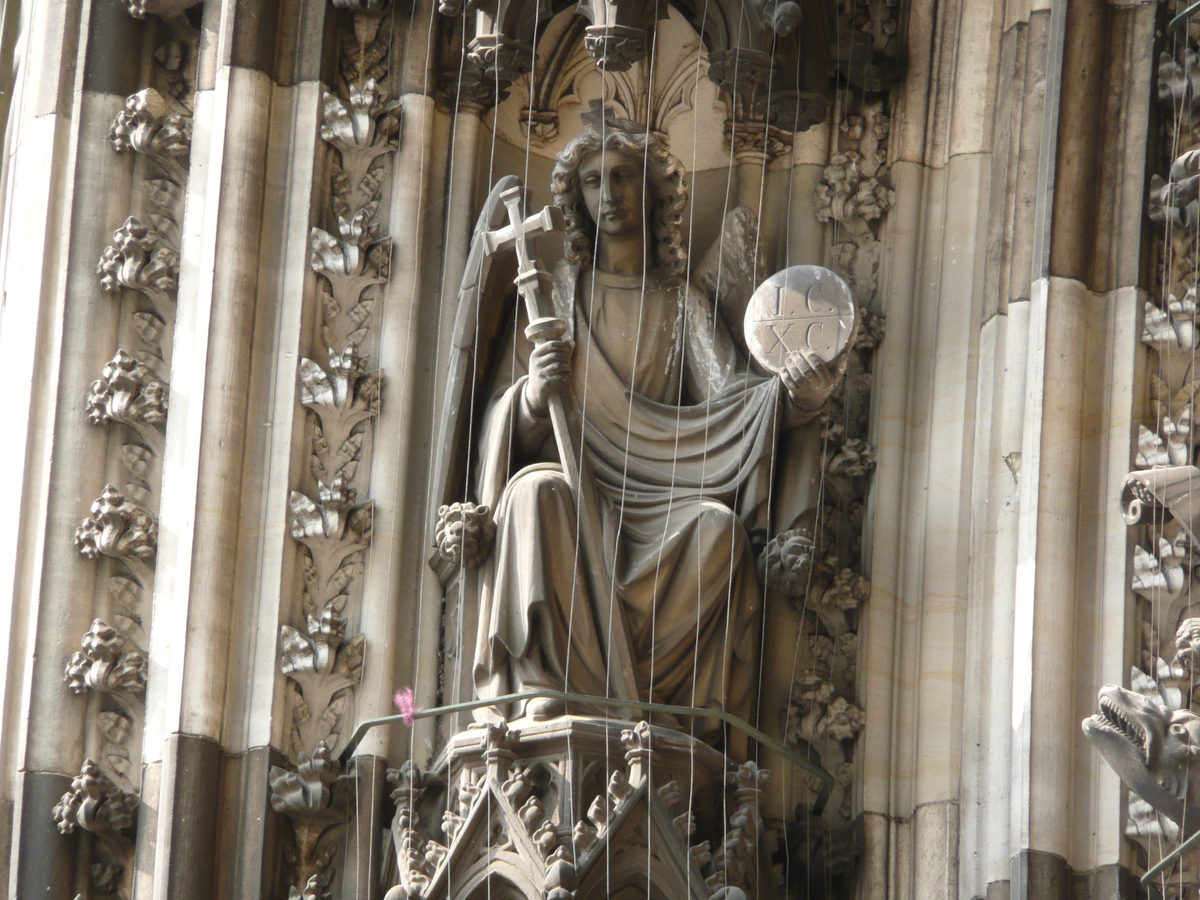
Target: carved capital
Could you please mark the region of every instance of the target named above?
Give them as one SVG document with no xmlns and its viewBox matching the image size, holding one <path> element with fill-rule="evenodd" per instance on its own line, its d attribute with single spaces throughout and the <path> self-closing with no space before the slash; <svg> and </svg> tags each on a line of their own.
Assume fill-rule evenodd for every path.
<svg viewBox="0 0 1200 900">
<path fill-rule="evenodd" d="M 91 688 L 106 693 L 141 694 L 145 691 L 148 667 L 146 655 L 128 641 L 119 631 L 97 618 L 81 641 L 82 650 L 73 654 L 65 669 L 64 679 L 72 693 L 82 694 Z"/>
<path fill-rule="evenodd" d="M 609 25 L 593 25 L 586 28 L 584 36 L 585 48 L 601 70 L 607 72 L 624 72 L 629 70 L 634 63 L 644 58 L 647 50 L 645 34 L 642 29 L 621 25 L 611 24 Z"/>
<path fill-rule="evenodd" d="M 467 58 L 484 79 L 496 84 L 501 95 L 520 77 L 530 71 L 532 66 L 533 52 L 529 44 L 501 34 L 486 34 L 475 37 L 470 43 Z"/>
<path fill-rule="evenodd" d="M 726 143 L 740 159 L 745 158 L 761 159 L 764 163 L 785 155 L 791 151 L 793 134 L 778 127 L 761 121 L 735 121 L 731 119 L 724 123 L 724 132 Z"/>
<path fill-rule="evenodd" d="M 138 504 L 127 499 L 111 484 L 105 487 L 101 495 L 91 506 L 91 516 L 83 521 L 74 534 L 76 548 L 87 558 L 94 559 L 102 555 L 121 560 L 148 560 L 154 558 L 157 547 L 157 523 L 153 516 Z"/>
</svg>

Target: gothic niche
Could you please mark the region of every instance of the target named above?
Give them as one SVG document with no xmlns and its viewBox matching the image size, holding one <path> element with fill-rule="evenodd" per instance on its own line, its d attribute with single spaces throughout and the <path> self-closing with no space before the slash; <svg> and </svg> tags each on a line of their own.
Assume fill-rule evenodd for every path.
<svg viewBox="0 0 1200 900">
<path fill-rule="evenodd" d="M 832 245 L 798 246 L 784 220 L 796 137 L 827 118 L 834 59 L 826 51 L 823 10 L 791 3 L 712 5 L 707 20 L 675 7 L 595 4 L 534 21 L 532 5 L 443 3 L 444 105 L 482 115 L 492 133 L 493 185 L 480 185 L 474 229 L 452 317 L 433 471 L 432 564 L 444 591 L 439 703 L 477 706 L 440 718 L 440 748 L 427 772 L 410 762 L 392 772 L 394 869 L 383 874 L 392 899 L 691 897 L 703 900 L 825 895 L 809 885 L 843 886 L 858 847 L 851 801 L 854 746 L 865 716 L 854 695 L 858 608 L 869 596 L 859 542 L 874 452 L 866 442 L 871 354 L 883 331 L 873 303 L 880 220 L 887 207 L 885 102 L 871 97 L 865 132 L 861 117 L 838 130 L 834 143 L 856 142 L 870 158 L 874 217 L 844 206 L 833 174 L 802 199 L 818 222 L 835 222 Z M 835 243 L 849 224 L 863 224 L 858 263 Z M 796 265 L 797 257 L 837 266 Z"/>
</svg>

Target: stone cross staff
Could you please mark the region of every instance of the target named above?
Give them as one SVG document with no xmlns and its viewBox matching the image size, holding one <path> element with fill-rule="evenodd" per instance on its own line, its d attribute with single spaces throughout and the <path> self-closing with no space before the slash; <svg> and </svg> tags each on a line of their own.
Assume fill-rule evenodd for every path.
<svg viewBox="0 0 1200 900">
<path fill-rule="evenodd" d="M 525 330 L 526 337 L 536 344 L 562 338 L 567 324 L 554 315 L 553 307 L 542 289 L 542 279 L 548 277 L 540 270 L 533 238 L 564 227 L 563 211 L 551 205 L 526 219 L 523 211 L 525 190 L 518 184 L 501 192 L 500 198 L 508 212 L 510 224 L 483 236 L 485 254 L 490 255 L 514 248 L 518 259 L 518 272 L 515 282 L 525 303 L 529 324 Z M 604 560 L 595 483 L 587 455 L 583 451 L 582 422 L 570 391 L 559 391 L 549 397 L 549 411 L 563 473 L 573 492 L 579 515 L 579 536 L 586 544 L 588 559 Z M 617 698 L 631 700 L 639 699 L 623 608 L 604 566 L 594 566 L 590 577 L 600 581 L 604 596 L 608 597 L 609 621 L 595 623 L 610 661 L 609 681 Z"/>
</svg>

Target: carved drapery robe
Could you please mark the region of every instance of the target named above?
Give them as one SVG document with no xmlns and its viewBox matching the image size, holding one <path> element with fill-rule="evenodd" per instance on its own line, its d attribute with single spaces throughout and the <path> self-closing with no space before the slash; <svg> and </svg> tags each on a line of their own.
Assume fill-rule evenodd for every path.
<svg viewBox="0 0 1200 900">
<path fill-rule="evenodd" d="M 605 560 L 588 559 L 576 540 L 577 510 L 559 464 L 549 421 L 536 421 L 522 399 L 531 344 L 523 337 L 524 316 L 519 317 L 498 363 L 491 403 L 485 416 L 477 474 L 479 499 L 493 509 L 497 527 L 494 549 L 480 573 L 480 616 L 474 670 L 475 687 L 481 698 L 537 687 L 611 697 L 603 637 L 613 626 L 609 597 L 592 596 L 584 566 L 606 566 L 626 620 L 639 695 L 655 702 L 726 709 L 748 719 L 760 637 L 760 597 L 747 528 L 764 533 L 780 381 L 750 373 L 706 297 L 661 279 L 582 272 L 564 264 L 556 272 L 554 296 L 557 312 L 574 327 L 573 392 L 584 422 L 584 440 L 598 488 Z M 536 436 L 523 449 L 519 433 Z"/>
</svg>

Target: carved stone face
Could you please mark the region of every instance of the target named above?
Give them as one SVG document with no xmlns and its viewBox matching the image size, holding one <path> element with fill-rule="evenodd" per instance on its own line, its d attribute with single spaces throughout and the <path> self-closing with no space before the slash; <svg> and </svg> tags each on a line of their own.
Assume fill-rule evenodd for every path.
<svg viewBox="0 0 1200 900">
<path fill-rule="evenodd" d="M 1188 709 L 1172 710 L 1152 699 L 1114 685 L 1106 685 L 1099 693 L 1100 712 L 1083 721 L 1083 729 L 1089 740 L 1128 786 L 1154 808 L 1178 822 L 1182 820 L 1186 807 L 1195 807 L 1200 799 L 1200 718 Z M 1196 815 L 1195 810 L 1188 810 L 1189 819 Z"/>
<path fill-rule="evenodd" d="M 647 193 L 645 189 L 645 170 L 642 155 L 621 150 L 593 151 L 584 157 L 579 168 L 580 183 L 585 205 L 599 233 L 613 238 L 640 234 L 643 230 L 647 206 Z"/>
</svg>

